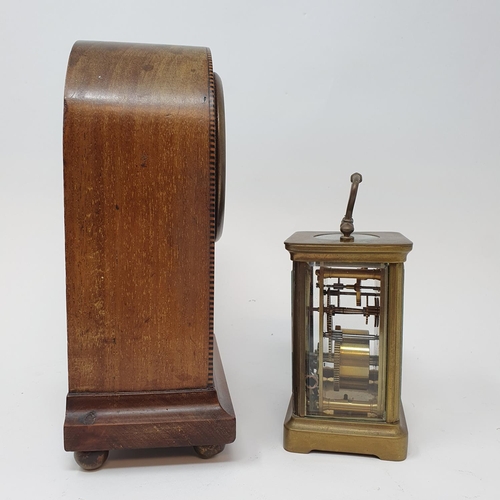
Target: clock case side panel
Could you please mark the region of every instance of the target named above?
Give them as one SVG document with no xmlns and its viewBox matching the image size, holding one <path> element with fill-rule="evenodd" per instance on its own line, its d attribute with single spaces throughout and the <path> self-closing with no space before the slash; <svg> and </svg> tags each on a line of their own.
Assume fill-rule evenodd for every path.
<svg viewBox="0 0 500 500">
<path fill-rule="evenodd" d="M 213 76 L 207 49 L 159 46 L 81 42 L 76 44 L 70 57 L 65 91 L 64 160 L 69 386 L 71 392 L 161 390 L 204 388 L 211 384 L 211 365 L 213 346 L 213 301 L 215 217 L 215 153 Z"/>
</svg>

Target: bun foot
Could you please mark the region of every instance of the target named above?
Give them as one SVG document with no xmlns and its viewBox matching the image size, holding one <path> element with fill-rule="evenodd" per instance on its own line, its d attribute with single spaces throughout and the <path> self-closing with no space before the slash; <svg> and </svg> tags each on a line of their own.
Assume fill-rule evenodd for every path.
<svg viewBox="0 0 500 500">
<path fill-rule="evenodd" d="M 109 451 L 75 451 L 74 456 L 75 460 L 79 466 L 83 469 L 88 470 L 94 470 L 100 468 L 104 464 L 108 457 Z"/>
<path fill-rule="evenodd" d="M 198 456 L 204 459 L 208 459 L 213 457 L 223 451 L 225 447 L 224 443 L 220 445 L 215 445 L 195 446 L 193 447 Z"/>
</svg>

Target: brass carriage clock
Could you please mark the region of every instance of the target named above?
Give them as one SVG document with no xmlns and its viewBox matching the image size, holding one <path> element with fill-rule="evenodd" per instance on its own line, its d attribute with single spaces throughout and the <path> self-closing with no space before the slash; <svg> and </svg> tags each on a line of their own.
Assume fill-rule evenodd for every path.
<svg viewBox="0 0 500 500">
<path fill-rule="evenodd" d="M 64 449 L 75 452 L 76 462 L 87 470 L 102 466 L 110 450 L 193 446 L 200 457 L 211 458 L 235 439 L 235 417 L 214 335 L 214 280 L 215 242 L 221 234 L 224 208 L 225 146 L 223 91 L 220 78 L 213 72 L 211 54 L 208 48 L 101 42 L 77 42 L 71 53 L 67 72 L 64 105 L 64 173 L 69 387 L 64 428 Z"/>
<path fill-rule="evenodd" d="M 305 453 L 316 450 L 374 455 L 386 460 L 402 460 L 406 458 L 408 437 L 405 419 L 400 399 L 401 379 L 404 263 L 413 243 L 399 233 L 387 232 L 369 232 L 350 234 L 354 231 L 352 213 L 361 175 L 356 173 L 351 176 L 351 191 L 346 214 L 341 224 L 341 232 L 297 232 L 285 241 L 285 247 L 290 253 L 293 264 L 293 391 L 284 426 L 284 446 L 288 451 Z"/>
</svg>

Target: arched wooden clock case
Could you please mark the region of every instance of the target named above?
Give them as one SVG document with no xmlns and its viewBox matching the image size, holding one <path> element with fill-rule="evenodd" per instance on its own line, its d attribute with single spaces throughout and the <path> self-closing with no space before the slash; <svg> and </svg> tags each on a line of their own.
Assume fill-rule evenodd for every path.
<svg viewBox="0 0 500 500">
<path fill-rule="evenodd" d="M 64 183 L 69 391 L 64 429 L 64 446 L 84 469 L 98 468 L 106 459 L 108 450 L 193 446 L 202 457 L 211 457 L 235 439 L 235 418 L 214 336 L 214 247 L 222 228 L 225 170 L 223 93 L 219 77 L 213 72 L 210 51 L 204 48 L 94 42 L 76 42 L 68 63 L 64 103 Z"/>
</svg>

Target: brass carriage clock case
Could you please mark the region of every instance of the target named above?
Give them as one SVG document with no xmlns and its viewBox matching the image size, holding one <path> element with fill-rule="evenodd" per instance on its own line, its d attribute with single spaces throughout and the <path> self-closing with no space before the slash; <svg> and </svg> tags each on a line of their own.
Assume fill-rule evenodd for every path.
<svg viewBox="0 0 500 500">
<path fill-rule="evenodd" d="M 354 230 L 352 212 L 361 175 L 353 173 L 351 192 L 346 215 L 342 221 L 341 232 L 297 232 L 284 242 L 293 262 L 293 324 L 292 328 L 293 350 L 293 393 L 284 424 L 284 446 L 288 451 L 306 453 L 315 450 L 373 455 L 385 460 L 402 460 L 406 459 L 408 436 L 405 418 L 400 399 L 401 385 L 404 263 L 413 243 L 397 232 L 367 232 L 351 234 Z"/>
<path fill-rule="evenodd" d="M 64 449 L 75 452 L 76 461 L 86 470 L 102 466 L 110 450 L 193 446 L 202 458 L 212 457 L 235 439 L 235 417 L 214 335 L 214 280 L 215 242 L 221 234 L 224 207 L 225 145 L 223 94 L 220 78 L 213 72 L 211 54 L 208 48 L 101 42 L 76 42 L 69 59 L 64 100 L 64 170 L 69 386 L 64 427 Z"/>
</svg>

